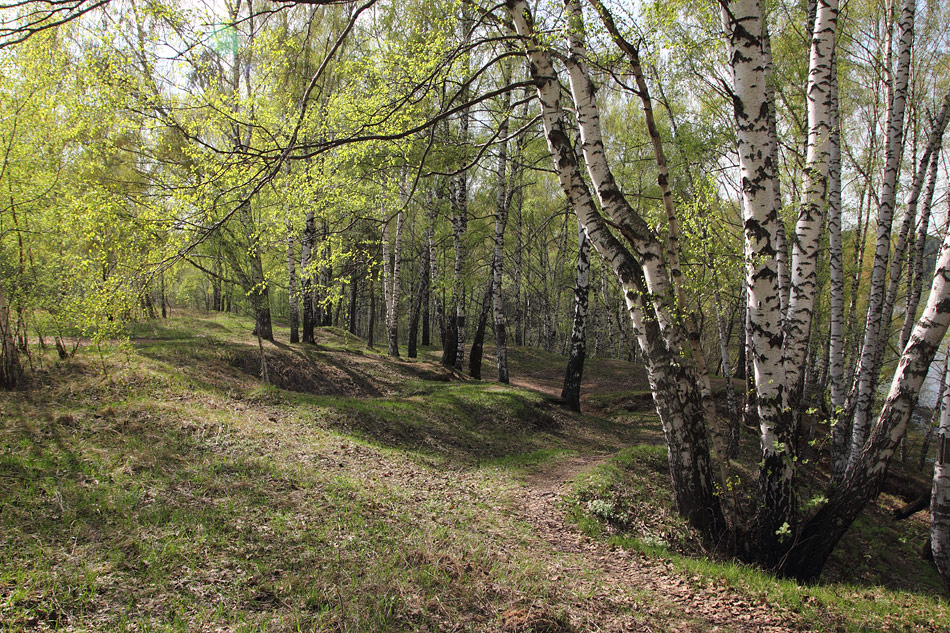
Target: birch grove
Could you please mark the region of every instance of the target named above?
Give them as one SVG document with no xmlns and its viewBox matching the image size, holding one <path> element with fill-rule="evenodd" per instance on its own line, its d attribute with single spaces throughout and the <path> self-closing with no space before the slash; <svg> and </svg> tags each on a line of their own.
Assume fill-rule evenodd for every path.
<svg viewBox="0 0 950 633">
<path fill-rule="evenodd" d="M 316 347 L 337 336 L 345 346 L 386 341 L 383 361 L 401 367 L 430 362 L 445 381 L 485 380 L 525 387 L 523 357 L 537 352 L 538 363 L 567 369 L 547 395 L 577 412 L 592 390 L 583 364 L 610 357 L 643 366 L 665 443 L 674 506 L 708 548 L 798 580 L 815 580 L 848 528 L 881 491 L 898 446 L 924 446 L 920 464 L 930 466 L 929 442 L 911 420 L 934 415 L 926 375 L 950 321 L 946 130 L 950 117 L 944 7 L 913 0 L 803 3 L 724 0 L 693 7 L 590 0 L 421 3 L 405 10 L 383 2 L 240 2 L 227 5 L 129 17 L 106 5 L 131 29 L 97 45 L 87 96 L 84 81 L 30 76 L 15 47 L 0 56 L 14 71 L 0 77 L 0 179 L 10 200 L 0 210 L 0 386 L 14 389 L 33 373 L 31 350 L 53 339 L 58 357 L 68 358 L 89 334 L 106 338 L 136 319 L 189 310 L 234 313 L 252 318 L 264 372 L 269 340 Z M 932 514 L 933 550 L 945 577 L 948 572 L 946 413 L 937 432 Z M 90 18 L 76 17 L 83 28 L 31 56 L 83 62 Z M 40 237 L 71 229 L 60 254 Z M 46 126 L 59 141 L 38 148 L 33 132 Z M 45 118 L 31 102 L 48 90 Z M 197 15 L 214 33 L 185 28 Z"/>
<path fill-rule="evenodd" d="M 770 53 L 763 9 L 755 0 L 722 2 L 722 23 L 729 42 L 735 124 L 738 141 L 752 361 L 762 456 L 756 514 L 751 525 L 739 525 L 724 517 L 717 501 L 708 500 L 712 520 L 683 512 L 712 537 L 712 528 L 745 531 L 752 539 L 742 555 L 797 578 L 813 578 L 858 511 L 876 495 L 894 447 L 904 433 L 925 372 L 946 328 L 939 263 L 927 310 L 917 323 L 914 339 L 903 352 L 892 390 L 875 425 L 870 426 L 871 400 L 883 354 L 883 329 L 890 318 L 888 283 L 897 273 L 891 259 L 890 225 L 894 212 L 910 53 L 913 43 L 913 2 L 902 7 L 888 123 L 888 146 L 878 222 L 878 237 L 865 337 L 855 374 L 854 404 L 844 402 L 844 282 L 841 265 L 840 141 L 835 53 L 838 11 L 836 2 L 820 2 L 815 6 L 806 92 L 808 140 L 799 213 L 794 232 L 787 307 L 783 300 L 781 227 L 775 145 L 774 94 L 769 86 Z M 681 468 L 694 468 L 698 482 L 714 482 L 705 441 L 701 453 L 676 464 L 682 437 L 715 437 L 709 415 L 702 415 L 704 368 L 697 362 L 682 376 L 663 375 L 669 360 L 658 348 L 656 338 L 661 336 L 667 349 L 681 349 L 690 338 L 686 306 L 678 286 L 676 248 L 663 248 L 624 198 L 609 167 L 598 114 L 597 93 L 586 65 L 583 14 L 577 2 L 568 2 L 567 54 L 564 61 L 581 138 L 580 146 L 600 208 L 589 201 L 563 124 L 559 98 L 548 77 L 557 76 L 551 58 L 535 33 L 530 6 L 510 1 L 506 6 L 515 28 L 524 39 L 538 89 L 547 137 L 562 186 L 598 251 L 624 284 L 630 266 L 649 302 L 627 291 L 631 317 L 648 363 L 656 403 L 668 442 L 674 488 L 681 499 L 686 497 Z M 833 282 L 832 347 L 824 364 L 832 385 L 836 435 L 851 427 L 849 465 L 838 470 L 826 504 L 803 520 L 798 510 L 796 462 L 807 353 L 818 292 L 817 255 L 826 216 L 831 231 Z M 637 51 L 620 37 L 606 6 L 594 4 L 614 42 L 628 55 Z M 669 411 L 677 398 L 665 390 L 679 379 L 679 393 L 690 393 L 695 409 L 679 409 L 686 419 Z M 671 245 L 677 236 L 676 210 L 664 192 Z M 667 177 L 654 125 L 647 123 L 656 146 L 662 188 Z M 604 229 L 600 209 L 625 241 L 619 242 Z M 641 73 L 636 73 L 639 97 L 649 104 Z M 657 328 L 655 336 L 641 336 L 648 321 Z M 904 216 L 915 217 L 915 199 L 910 202 Z M 893 262 L 904 259 L 900 241 Z M 853 414 L 850 426 L 842 421 Z"/>
</svg>

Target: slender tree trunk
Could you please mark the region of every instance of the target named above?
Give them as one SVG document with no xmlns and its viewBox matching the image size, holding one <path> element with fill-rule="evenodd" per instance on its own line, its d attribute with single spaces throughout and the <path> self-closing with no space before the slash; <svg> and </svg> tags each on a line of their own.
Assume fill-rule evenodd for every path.
<svg viewBox="0 0 950 633">
<path fill-rule="evenodd" d="M 869 290 L 869 302 L 864 340 L 855 374 L 855 395 L 849 467 L 855 467 L 863 452 L 877 383 L 876 364 L 884 336 L 882 332 L 883 310 L 886 298 L 888 264 L 891 245 L 891 229 L 896 197 L 897 181 L 902 150 L 904 116 L 906 105 L 911 52 L 914 36 L 915 0 L 904 0 L 899 24 L 900 36 L 897 68 L 895 73 L 888 116 L 884 175 L 880 202 L 874 260 Z"/>
<path fill-rule="evenodd" d="M 292 223 L 288 220 L 287 224 L 288 264 L 288 284 L 289 306 L 290 336 L 290 343 L 299 343 L 298 306 L 298 299 L 296 279 L 296 246 L 292 228 Z"/>
<path fill-rule="evenodd" d="M 485 333 L 487 326 L 488 319 L 492 309 L 492 297 L 494 282 L 491 271 L 487 282 L 482 301 L 482 305 L 474 335 L 469 358 L 469 374 L 472 378 L 481 379 L 481 370 Z M 492 267 L 494 269 L 494 261 Z"/>
<path fill-rule="evenodd" d="M 629 313 L 647 362 L 648 373 L 654 398 L 667 440 L 670 470 L 678 511 L 702 533 L 717 537 L 725 527 L 720 501 L 716 495 L 704 426 L 705 414 L 697 378 L 691 366 L 675 361 L 682 348 L 670 346 L 666 337 L 678 338 L 670 329 L 668 314 L 659 312 L 655 303 L 643 297 L 654 297 L 663 309 L 670 297 L 660 297 L 666 290 L 661 276 L 656 276 L 662 261 L 662 251 L 635 218 L 614 217 L 619 209 L 611 207 L 611 221 L 621 220 L 620 230 L 635 229 L 626 237 L 646 262 L 645 255 L 659 253 L 660 261 L 650 261 L 650 271 L 631 255 L 611 232 L 594 205 L 567 133 L 560 104 L 560 87 L 550 55 L 539 43 L 534 29 L 533 16 L 525 0 L 506 0 L 507 11 L 518 34 L 526 41 L 530 72 L 542 107 L 542 121 L 548 145 L 561 186 L 598 253 L 617 275 L 623 289 Z M 598 167 L 591 170 L 606 179 L 609 172 Z M 588 108 L 585 117 L 597 113 Z"/>
<path fill-rule="evenodd" d="M 388 349 L 388 355 L 399 358 L 398 335 L 398 326 L 401 273 L 401 240 L 403 220 L 403 214 L 401 210 L 396 217 L 392 251 L 390 255 L 389 237 L 388 233 L 389 221 L 384 222 L 382 243 L 383 247 L 383 274 L 384 292 L 386 304 L 386 318 Z"/>
<path fill-rule="evenodd" d="M 806 162 L 802 187 L 803 199 L 800 205 L 793 244 L 789 306 L 785 321 L 785 341 L 786 377 L 790 404 L 797 410 L 801 409 L 804 380 L 802 369 L 805 363 L 817 292 L 818 277 L 817 273 L 822 226 L 828 191 L 828 182 L 834 114 L 832 110 L 836 102 L 834 53 L 838 8 L 837 0 L 818 1 L 811 44 L 808 80 L 806 90 L 808 118 L 808 132 Z"/>
<path fill-rule="evenodd" d="M 938 428 L 943 417 L 950 406 L 950 394 L 947 393 L 948 368 L 950 368 L 950 349 L 945 355 L 944 363 L 940 379 L 940 383 L 934 409 L 922 445 L 917 467 L 917 471 L 923 471 L 924 469 L 933 434 L 936 428 Z"/>
<path fill-rule="evenodd" d="M 942 411 L 939 424 L 936 457 L 935 461 L 931 502 L 931 524 L 930 537 L 933 560 L 947 588 L 950 589 L 950 391 L 943 384 L 944 397 L 941 406 Z M 944 384 L 947 378 L 945 374 Z"/>
<path fill-rule="evenodd" d="M 511 180 L 508 176 L 508 163 L 507 142 L 502 142 L 499 146 L 496 180 L 496 204 L 494 245 L 491 276 L 492 282 L 491 296 L 495 338 L 497 375 L 499 382 L 506 384 L 509 382 L 506 323 L 502 290 L 505 234 L 512 197 L 515 170 L 513 165 Z M 503 140 L 508 136 L 511 93 L 506 91 L 502 104 L 504 113 L 497 135 Z M 508 84 L 511 80 L 510 68 L 506 65 L 504 69 L 503 81 Z"/>
<path fill-rule="evenodd" d="M 585 331 L 587 319 L 590 278 L 589 241 L 584 227 L 578 221 L 578 254 L 574 292 L 574 314 L 569 357 L 561 397 L 570 409 L 580 412 L 580 394 L 581 382 L 586 354 L 586 340 Z"/>
<path fill-rule="evenodd" d="M 454 207 L 452 222 L 454 263 L 453 274 L 452 301 L 454 309 L 454 317 L 449 323 L 450 334 L 447 338 L 455 342 L 454 353 L 449 352 L 448 357 L 444 354 L 445 364 L 461 371 L 463 366 L 465 351 L 464 347 L 466 318 L 463 268 L 465 255 L 463 239 L 467 224 L 467 189 L 464 179 L 456 184 L 453 207 Z"/>
<path fill-rule="evenodd" d="M 264 275 L 260 247 L 254 228 L 255 224 L 252 215 L 251 205 L 248 200 L 241 204 L 240 212 L 241 222 L 251 243 L 248 253 L 248 271 L 240 275 L 245 294 L 249 299 L 255 319 L 255 325 L 253 333 L 263 339 L 273 341 L 273 335 L 270 310 L 268 285 Z M 239 268 L 238 262 L 234 261 L 233 266 L 237 272 Z"/>
<path fill-rule="evenodd" d="M 6 296 L 1 286 L 0 289 L 0 389 L 14 389 L 19 383 L 22 376 L 22 369 L 19 358 L 19 353 L 16 347 L 9 318 L 10 311 Z M 62 358 L 63 353 L 59 353 Z M 59 339 L 56 344 L 59 345 Z"/>
<path fill-rule="evenodd" d="M 315 325 L 324 326 L 332 326 L 333 304 L 330 298 L 330 289 L 333 285 L 333 274 L 331 245 L 329 227 L 327 221 L 323 219 L 321 235 L 323 247 L 322 264 L 320 271 L 320 286 L 322 287 L 321 300 L 316 302 L 314 307 L 314 317 Z M 314 297 L 316 301 L 316 293 Z"/>
<path fill-rule="evenodd" d="M 514 218 L 514 233 L 515 239 L 513 278 L 512 299 L 514 304 L 515 346 L 524 346 L 524 306 L 522 294 L 523 260 L 523 251 L 524 247 L 523 234 L 522 200 L 523 200 L 520 169 L 513 200 Z"/>
<path fill-rule="evenodd" d="M 302 342 L 311 344 L 315 343 L 314 332 L 316 317 L 314 313 L 313 268 L 313 254 L 316 242 L 316 233 L 314 213 L 312 209 L 306 213 L 303 237 L 301 244 L 301 258 L 300 262 L 301 278 L 301 288 L 300 293 L 302 308 Z"/>
<path fill-rule="evenodd" d="M 844 312 L 845 288 L 841 215 L 841 142 L 836 59 L 833 59 L 832 83 L 831 128 L 828 182 L 828 220 L 830 283 L 829 366 L 831 418 L 831 467 L 833 480 L 838 480 L 843 473 L 847 463 L 848 425 L 841 419 L 846 400 L 845 369 L 845 316 Z"/>
<path fill-rule="evenodd" d="M 788 313 L 788 307 L 791 283 L 791 277 L 789 264 L 788 245 L 783 214 L 783 205 L 781 189 L 781 181 L 779 177 L 780 160 L 773 74 L 774 69 L 769 31 L 767 25 L 763 22 L 762 42 L 763 46 L 763 59 L 766 65 L 766 100 L 769 109 L 768 114 L 769 149 L 774 171 L 772 192 L 776 211 L 776 223 L 775 227 L 776 245 L 776 264 L 778 275 L 779 298 L 783 317 Z M 813 27 L 808 30 L 810 35 L 813 31 Z"/>
<path fill-rule="evenodd" d="M 941 142 L 949 119 L 948 110 L 950 110 L 950 93 L 944 99 L 928 145 L 930 152 L 925 188 L 917 228 L 909 273 L 909 288 L 905 313 L 905 319 L 899 339 L 899 349 L 903 349 L 909 339 L 910 331 L 915 319 L 921 296 L 923 281 L 923 259 L 927 238 L 930 216 L 936 183 Z"/>
</svg>

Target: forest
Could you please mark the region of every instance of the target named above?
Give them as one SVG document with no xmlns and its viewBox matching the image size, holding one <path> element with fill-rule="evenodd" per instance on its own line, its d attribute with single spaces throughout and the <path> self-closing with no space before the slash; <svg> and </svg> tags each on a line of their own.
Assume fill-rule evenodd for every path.
<svg viewBox="0 0 950 633">
<path fill-rule="evenodd" d="M 0 631 L 950 631 L 950 259 L 950 4 L 926 0 L 504 0 L 188 0 L 10 0 L 0 7 Z"/>
</svg>

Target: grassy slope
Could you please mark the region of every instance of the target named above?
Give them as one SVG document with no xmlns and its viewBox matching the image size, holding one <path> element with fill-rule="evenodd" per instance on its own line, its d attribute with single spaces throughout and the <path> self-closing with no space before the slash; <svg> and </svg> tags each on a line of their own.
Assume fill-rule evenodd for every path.
<svg viewBox="0 0 950 633">
<path fill-rule="evenodd" d="M 541 394 L 520 388 L 461 380 L 428 362 L 391 362 L 336 329 L 320 331 L 320 347 L 266 345 L 267 369 L 273 384 L 261 383 L 257 342 L 247 335 L 247 321 L 223 317 L 185 318 L 139 326 L 133 346 L 100 354 L 85 348 L 70 362 L 46 362 L 29 390 L 0 396 L 0 630 L 272 631 L 505 630 L 568 630 L 582 621 L 607 626 L 591 582 L 566 582 L 547 573 L 552 560 L 569 556 L 536 539 L 526 524 L 511 517 L 522 475 L 571 455 L 612 454 L 626 447 L 659 442 L 654 416 L 641 407 L 606 418 L 571 416 L 549 405 Z M 892 622 L 925 631 L 929 621 L 950 622 L 946 602 L 932 596 L 932 574 L 907 560 L 888 588 L 875 586 L 868 572 L 842 577 L 834 584 L 803 590 L 751 570 L 674 555 L 667 546 L 690 538 L 667 509 L 662 451 L 634 447 L 579 481 L 574 509 L 581 526 L 590 533 L 675 560 L 702 585 L 728 582 L 756 601 L 765 598 L 802 613 L 803 627 L 871 631 Z M 919 521 L 893 526 L 872 514 L 857 529 L 867 542 L 886 542 L 890 557 L 910 557 L 880 534 L 912 552 L 920 536 Z M 600 404 L 609 409 L 640 390 L 617 379 L 630 368 L 616 363 L 592 363 L 591 382 L 617 385 Z M 561 360 L 541 354 L 515 351 L 513 370 L 544 367 L 554 374 L 529 376 L 535 383 L 556 384 Z M 662 517 L 662 522 L 618 524 L 615 514 Z M 667 621 L 638 615 L 645 630 L 673 626 L 677 615 Z M 646 487 L 635 478 L 657 459 L 660 466 Z M 626 500 L 634 505 L 619 510 L 608 505 Z"/>
</svg>

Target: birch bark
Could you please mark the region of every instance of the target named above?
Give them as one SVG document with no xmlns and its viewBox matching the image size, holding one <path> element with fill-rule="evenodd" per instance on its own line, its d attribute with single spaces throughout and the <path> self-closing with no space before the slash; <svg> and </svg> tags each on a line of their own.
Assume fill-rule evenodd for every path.
<svg viewBox="0 0 950 633">
<path fill-rule="evenodd" d="M 901 356 L 883 407 L 860 455 L 848 469 L 840 483 L 830 489 L 827 502 L 806 524 L 791 550 L 783 561 L 781 571 L 802 581 L 816 578 L 834 547 L 866 504 L 878 494 L 889 464 L 905 432 L 925 377 L 950 323 L 950 234 L 941 247 L 927 305 L 921 317 L 916 323 L 908 343 Z"/>
<path fill-rule="evenodd" d="M 908 275 L 910 285 L 905 310 L 905 319 L 899 339 L 899 349 L 903 349 L 909 338 L 911 328 L 915 319 L 922 291 L 923 258 L 928 232 L 931 211 L 937 176 L 939 156 L 942 144 L 942 138 L 948 122 L 950 107 L 950 93 L 945 98 L 937 117 L 932 135 L 928 142 L 930 152 L 926 183 L 923 193 L 923 200 L 917 225 L 914 248 L 912 252 Z"/>
<path fill-rule="evenodd" d="M 937 447 L 934 471 L 931 504 L 931 546 L 934 562 L 946 586 L 950 589 L 950 390 L 945 387 L 946 375 L 944 381 L 944 395 L 939 428 L 937 432 Z"/>
<path fill-rule="evenodd" d="M 586 353 L 586 341 L 585 332 L 587 320 L 590 278 L 589 241 L 584 227 L 578 221 L 578 254 L 574 292 L 574 313 L 568 362 L 561 397 L 573 411 L 580 411 L 580 390 Z"/>
<path fill-rule="evenodd" d="M 845 317 L 844 313 L 845 291 L 841 221 L 841 184 L 840 117 L 839 113 L 837 71 L 835 67 L 832 71 L 832 94 L 828 184 L 828 219 L 830 284 L 829 347 L 828 356 L 831 415 L 831 467 L 833 480 L 838 480 L 847 464 L 847 443 L 849 427 L 841 419 L 846 397 L 845 376 Z M 836 67 L 836 59 L 831 63 Z"/>
<path fill-rule="evenodd" d="M 818 0 L 811 45 L 806 98 L 808 117 L 808 134 L 806 160 L 802 186 L 803 198 L 800 205 L 792 252 L 791 279 L 788 312 L 785 318 L 785 341 L 786 377 L 791 404 L 800 405 L 803 388 L 803 371 L 817 292 L 817 268 L 822 226 L 827 197 L 833 114 L 832 107 L 835 101 L 834 76 L 834 52 L 838 7 L 838 0 Z"/>
<path fill-rule="evenodd" d="M 774 201 L 774 171 L 769 142 L 765 63 L 762 53 L 762 11 L 758 0 L 721 0 L 724 27 L 730 42 L 731 62 L 735 85 L 733 99 L 735 120 L 738 133 L 746 267 L 746 280 L 754 372 L 762 457 L 759 480 L 758 543 L 759 559 L 773 566 L 786 548 L 781 535 L 795 529 L 796 511 L 793 483 L 795 444 L 788 412 L 788 397 L 783 346 L 781 303 L 779 296 L 775 230 L 777 217 Z"/>
<path fill-rule="evenodd" d="M 883 310 L 886 297 L 888 264 L 891 245 L 891 228 L 895 205 L 898 173 L 902 151 L 902 142 L 904 115 L 906 107 L 910 60 L 914 36 L 915 0 L 903 0 L 899 25 L 900 38 L 898 48 L 897 65 L 891 90 L 887 127 L 887 141 L 884 172 L 878 217 L 874 259 L 869 290 L 869 299 L 864 340 L 855 374 L 855 396 L 849 464 L 849 469 L 855 467 L 864 449 L 877 380 L 875 369 L 881 344 Z"/>
<path fill-rule="evenodd" d="M 534 27 L 533 16 L 525 0 L 506 0 L 505 6 L 515 29 L 524 41 L 532 80 L 535 84 L 542 109 L 542 122 L 556 172 L 568 200 L 590 237 L 592 245 L 617 276 L 621 284 L 635 333 L 647 359 L 647 368 L 655 403 L 667 440 L 670 470 L 678 510 L 693 525 L 706 534 L 717 537 L 725 527 L 719 497 L 715 494 L 707 440 L 703 423 L 705 418 L 697 379 L 690 367 L 678 362 L 678 348 L 674 353 L 664 342 L 668 319 L 657 314 L 652 301 L 643 299 L 650 294 L 644 267 L 615 237 L 596 208 L 583 178 L 565 126 L 560 100 L 561 92 L 550 54 L 540 43 Z M 628 242 L 641 246 L 640 236 L 630 230 L 628 217 L 620 226 Z M 650 264 L 656 268 L 655 256 L 662 256 L 662 249 L 657 253 L 655 243 L 650 249 Z M 654 280 L 661 288 L 663 283 L 660 278 Z"/>
</svg>

